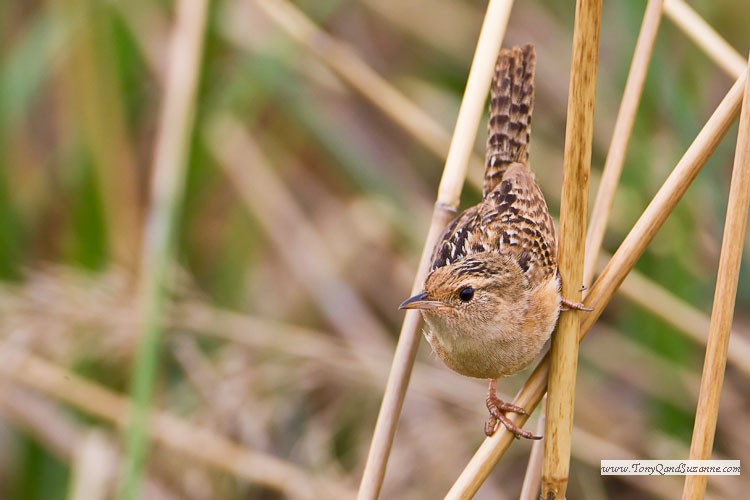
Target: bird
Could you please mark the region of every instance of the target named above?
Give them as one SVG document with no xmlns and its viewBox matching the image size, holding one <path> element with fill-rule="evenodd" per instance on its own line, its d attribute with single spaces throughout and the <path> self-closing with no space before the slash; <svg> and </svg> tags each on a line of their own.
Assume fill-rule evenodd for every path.
<svg viewBox="0 0 750 500">
<path fill-rule="evenodd" d="M 582 304 L 564 299 L 560 294 L 561 282 L 557 267 L 557 247 L 554 223 L 529 163 L 529 145 L 534 98 L 535 50 L 532 44 L 500 50 L 490 89 L 488 134 L 482 200 L 458 215 L 447 227 L 434 248 L 429 271 L 421 291 L 403 302 L 399 308 L 420 310 L 426 324 L 424 334 L 436 355 L 451 369 L 465 376 L 489 380 L 486 403 L 490 416 L 485 425 L 485 434 L 492 436 L 501 422 L 517 438 L 542 439 L 517 426 L 508 418 L 507 413 L 529 414 L 524 408 L 500 400 L 496 393 L 497 379 L 517 373 L 530 364 L 540 353 L 551 336 L 561 311 L 570 309 L 587 310 Z"/>
</svg>

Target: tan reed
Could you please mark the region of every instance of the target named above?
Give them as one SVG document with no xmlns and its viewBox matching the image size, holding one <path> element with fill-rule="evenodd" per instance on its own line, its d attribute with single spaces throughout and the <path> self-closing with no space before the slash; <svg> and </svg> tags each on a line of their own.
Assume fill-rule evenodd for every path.
<svg viewBox="0 0 750 500">
<path fill-rule="evenodd" d="M 746 78 L 743 101 L 725 224 L 707 346 L 689 458 L 693 460 L 707 460 L 711 457 L 726 364 L 743 248 L 750 200 L 750 79 Z M 682 500 L 696 500 L 704 498 L 709 476 L 686 476 Z"/>
</svg>

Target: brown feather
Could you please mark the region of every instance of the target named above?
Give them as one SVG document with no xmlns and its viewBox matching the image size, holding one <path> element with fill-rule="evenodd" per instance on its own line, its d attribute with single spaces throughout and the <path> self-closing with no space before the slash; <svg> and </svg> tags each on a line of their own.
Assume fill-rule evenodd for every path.
<svg viewBox="0 0 750 500">
<path fill-rule="evenodd" d="M 527 45 L 522 48 L 502 49 L 496 63 L 495 74 L 491 87 L 485 174 L 484 178 L 483 197 L 491 192 L 503 178 L 504 172 L 512 163 L 528 164 L 528 154 L 531 120 L 534 103 L 534 78 L 536 59 L 535 51 L 533 45 Z"/>
</svg>

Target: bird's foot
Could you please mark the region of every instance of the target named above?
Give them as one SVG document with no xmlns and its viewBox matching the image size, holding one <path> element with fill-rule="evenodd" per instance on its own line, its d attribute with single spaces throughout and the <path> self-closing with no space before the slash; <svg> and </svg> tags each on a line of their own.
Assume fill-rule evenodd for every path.
<svg viewBox="0 0 750 500">
<path fill-rule="evenodd" d="M 506 412 L 518 413 L 519 414 L 528 415 L 528 413 L 524 408 L 502 401 L 494 394 L 490 392 L 487 397 L 487 407 L 490 413 L 490 417 L 485 426 L 485 434 L 490 437 L 495 433 L 498 423 L 501 422 L 518 439 L 522 438 L 538 440 L 543 436 L 536 436 L 530 432 L 524 430 L 516 425 L 507 417 Z"/>
<path fill-rule="evenodd" d="M 593 309 L 586 307 L 580 302 L 575 302 L 562 298 L 561 301 L 561 305 L 565 307 L 560 308 L 561 311 L 575 310 L 579 310 L 589 312 L 593 311 Z"/>
</svg>

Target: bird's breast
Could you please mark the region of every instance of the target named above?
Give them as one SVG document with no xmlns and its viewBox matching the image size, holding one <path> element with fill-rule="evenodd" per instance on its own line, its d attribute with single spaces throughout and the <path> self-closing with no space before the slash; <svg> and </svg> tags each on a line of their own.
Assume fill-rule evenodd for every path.
<svg viewBox="0 0 750 500">
<path fill-rule="evenodd" d="M 427 325 L 425 335 L 436 355 L 451 369 L 465 376 L 493 379 L 514 374 L 527 366 L 539 355 L 550 336 L 558 319 L 560 299 L 556 277 L 531 292 L 523 310 L 519 307 L 508 315 L 498 315 L 506 320 L 477 323 L 458 323 L 447 321 L 438 315 L 423 312 Z"/>
</svg>

